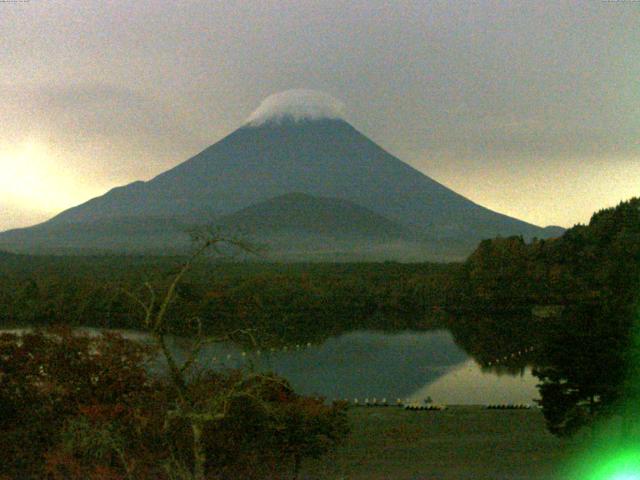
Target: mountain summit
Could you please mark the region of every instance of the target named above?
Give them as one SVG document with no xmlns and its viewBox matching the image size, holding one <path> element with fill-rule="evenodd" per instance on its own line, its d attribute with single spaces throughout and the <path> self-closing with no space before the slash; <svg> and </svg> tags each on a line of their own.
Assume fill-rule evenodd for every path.
<svg viewBox="0 0 640 480">
<path fill-rule="evenodd" d="M 296 199 L 306 202 L 308 211 L 326 211 L 327 199 L 343 200 L 335 208 L 334 214 L 364 215 L 384 225 L 412 233 L 398 237 L 389 248 L 389 235 L 371 235 L 343 251 L 345 257 L 356 256 L 359 251 L 376 252 L 375 258 L 414 259 L 451 259 L 464 257 L 484 238 L 512 235 L 546 237 L 560 232 L 547 230 L 489 210 L 472 202 L 416 170 L 387 152 L 344 120 L 342 104 L 328 95 L 306 90 L 294 90 L 270 96 L 251 115 L 245 125 L 193 157 L 147 182 L 137 182 L 113 189 L 104 195 L 65 211 L 43 224 L 0 234 L 0 247 L 27 250 L 144 250 L 150 246 L 160 250 L 180 245 L 179 238 L 186 238 L 181 229 L 186 225 L 223 223 L 228 228 L 235 213 L 259 203 L 263 216 L 267 207 L 290 208 Z M 297 197 L 284 197 L 287 201 L 266 202 L 292 193 L 304 194 Z M 326 237 L 326 242 L 337 242 L 336 238 Z M 369 232 L 379 232 L 379 228 L 370 228 Z M 269 243 L 269 238 L 261 238 L 262 243 Z"/>
</svg>

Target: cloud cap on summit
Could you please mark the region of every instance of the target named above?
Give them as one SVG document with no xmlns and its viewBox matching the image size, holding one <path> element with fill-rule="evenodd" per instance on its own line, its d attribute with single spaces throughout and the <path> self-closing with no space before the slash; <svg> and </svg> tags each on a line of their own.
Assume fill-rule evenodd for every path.
<svg viewBox="0 0 640 480">
<path fill-rule="evenodd" d="M 343 102 L 323 92 L 309 89 L 291 89 L 271 95 L 264 99 L 257 109 L 253 111 L 247 119 L 246 124 L 252 126 L 256 126 L 273 121 L 278 122 L 287 119 L 295 121 L 325 119 L 344 119 L 346 109 Z"/>
</svg>

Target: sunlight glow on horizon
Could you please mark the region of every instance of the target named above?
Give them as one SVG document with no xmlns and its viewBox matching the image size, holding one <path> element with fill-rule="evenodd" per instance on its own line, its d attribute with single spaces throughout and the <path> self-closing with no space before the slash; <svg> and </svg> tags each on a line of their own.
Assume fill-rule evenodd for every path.
<svg viewBox="0 0 640 480">
<path fill-rule="evenodd" d="M 65 209 L 81 203 L 98 194 L 98 189 L 89 187 L 72 172 L 65 171 L 59 167 L 62 163 L 54 153 L 44 145 L 36 140 L 27 140 L 15 146 L 0 145 L 0 204 L 23 210 L 32 216 L 42 216 L 56 214 Z M 0 225 L 0 230 L 4 229 L 4 225 Z"/>
<path fill-rule="evenodd" d="M 579 223 L 587 224 L 594 213 L 640 195 L 640 158 L 636 156 L 619 156 L 615 157 L 594 157 L 590 158 L 568 157 L 562 165 L 552 164 L 545 168 L 523 168 L 522 162 L 516 163 L 509 169 L 497 169 L 487 161 L 487 165 L 483 168 L 469 166 L 464 160 L 445 157 L 439 158 L 433 162 L 413 162 L 413 166 L 440 183 L 478 204 L 497 212 L 543 227 L 553 225 L 569 228 Z"/>
</svg>

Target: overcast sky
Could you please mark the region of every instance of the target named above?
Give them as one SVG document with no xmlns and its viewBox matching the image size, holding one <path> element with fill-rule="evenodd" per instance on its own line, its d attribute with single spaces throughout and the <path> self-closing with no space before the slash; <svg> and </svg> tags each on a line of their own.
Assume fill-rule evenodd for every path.
<svg viewBox="0 0 640 480">
<path fill-rule="evenodd" d="M 33 0 L 23 3 L 0 2 L 0 229 L 32 224 L 121 184 L 148 179 L 181 162 L 237 128 L 266 95 L 292 88 L 319 89 L 345 102 L 350 123 L 396 156 L 479 204 L 540 225 L 557 224 L 565 226 L 587 221 L 592 212 L 640 193 L 640 1 L 516 1 L 302 0 L 208 1 L 132 0 Z"/>
</svg>

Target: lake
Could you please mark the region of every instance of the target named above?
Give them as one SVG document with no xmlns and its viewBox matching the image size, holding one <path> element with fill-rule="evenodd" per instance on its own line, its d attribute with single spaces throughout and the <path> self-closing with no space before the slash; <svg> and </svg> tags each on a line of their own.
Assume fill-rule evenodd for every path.
<svg viewBox="0 0 640 480">
<path fill-rule="evenodd" d="M 201 366 L 215 369 L 244 367 L 264 371 L 273 371 L 288 379 L 298 393 L 334 399 L 357 399 L 362 403 L 365 398 L 387 399 L 392 404 L 399 398 L 404 401 L 421 402 L 430 396 L 435 403 L 467 405 L 471 404 L 532 403 L 538 396 L 536 388 L 537 379 L 531 375 L 530 369 L 526 368 L 518 375 L 500 373 L 481 367 L 456 345 L 451 334 L 446 331 L 387 333 L 368 331 L 357 331 L 329 338 L 320 344 L 295 345 L 284 348 L 249 352 L 231 344 L 212 344 L 202 348 L 198 359 Z M 172 349 L 180 357 L 188 346 L 188 340 L 175 338 L 169 342 Z M 142 340 L 149 337 L 139 332 L 124 331 L 126 337 Z M 80 329 L 91 334 L 97 333 L 96 329 Z"/>
</svg>

